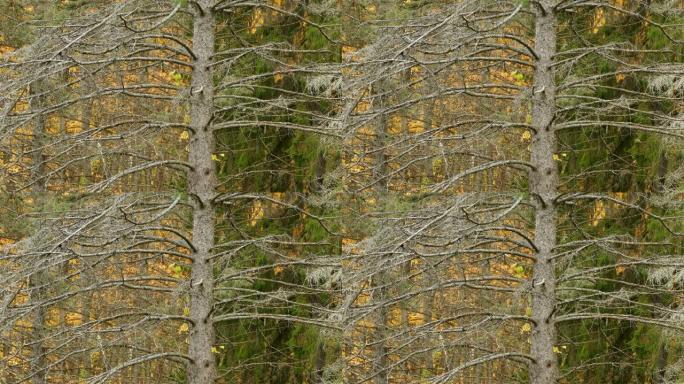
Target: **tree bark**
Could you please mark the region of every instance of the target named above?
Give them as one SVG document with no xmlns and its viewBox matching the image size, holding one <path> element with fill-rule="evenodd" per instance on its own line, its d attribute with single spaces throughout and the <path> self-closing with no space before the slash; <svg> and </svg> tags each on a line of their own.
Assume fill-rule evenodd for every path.
<svg viewBox="0 0 684 384">
<path fill-rule="evenodd" d="M 213 303 L 213 274 L 211 256 L 214 243 L 215 226 L 213 200 L 217 183 L 214 164 L 212 157 L 215 147 L 215 139 L 210 126 L 213 113 L 213 85 L 212 70 L 210 64 L 214 53 L 215 23 L 212 6 L 213 0 L 199 0 L 190 4 L 193 16 L 193 48 L 196 58 L 193 63 L 193 69 L 190 92 L 191 136 L 188 149 L 188 161 L 192 167 L 187 176 L 188 188 L 193 214 L 192 240 L 194 247 L 190 286 L 190 316 L 192 324 L 189 336 L 189 355 L 192 360 L 189 364 L 187 374 L 189 384 L 212 384 L 216 377 L 215 358 L 211 350 L 215 340 L 215 336 L 211 314 Z"/>
<path fill-rule="evenodd" d="M 535 202 L 535 244 L 537 248 L 533 272 L 532 291 L 532 317 L 535 323 L 531 336 L 531 355 L 534 360 L 530 366 L 530 384 L 554 384 L 558 377 L 558 361 L 554 349 L 557 337 L 553 314 L 556 303 L 556 280 L 552 255 L 556 245 L 557 225 L 557 214 L 556 199 L 559 180 L 557 162 L 553 159 L 557 146 L 557 139 L 552 125 L 555 112 L 555 80 L 552 65 L 552 61 L 556 51 L 556 18 L 552 0 L 541 0 L 533 5 L 535 12 L 535 50 L 538 57 L 534 74 L 532 120 L 535 133 L 531 148 L 531 162 L 534 167 L 530 172 L 530 192 Z"/>
<path fill-rule="evenodd" d="M 45 384 L 47 375 L 44 340 L 46 331 L 45 327 L 46 309 L 41 302 L 45 298 L 47 281 L 49 277 L 40 260 L 37 265 L 37 270 L 29 278 L 32 299 L 34 299 L 37 305 L 32 319 L 31 346 L 32 353 L 30 367 L 32 384 Z M 46 133 L 46 116 L 41 112 L 36 120 L 33 132 L 32 149 L 32 168 L 31 177 L 33 181 L 31 192 L 35 211 L 42 212 L 47 188 L 45 177 L 45 165 L 43 149 Z M 43 85 L 39 81 L 32 85 L 30 91 L 35 95 L 30 106 L 39 110 L 44 107 Z"/>
</svg>

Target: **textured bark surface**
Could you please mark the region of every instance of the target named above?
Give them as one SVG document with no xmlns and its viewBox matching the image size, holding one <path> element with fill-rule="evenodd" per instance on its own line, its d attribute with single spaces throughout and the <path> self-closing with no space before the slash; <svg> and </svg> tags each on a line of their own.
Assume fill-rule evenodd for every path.
<svg viewBox="0 0 684 384">
<path fill-rule="evenodd" d="M 31 177 L 34 182 L 31 189 L 32 197 L 36 205 L 34 209 L 38 212 L 42 212 L 46 194 L 45 166 L 43 148 L 46 140 L 46 117 L 43 113 L 36 118 L 33 132 L 32 149 L 32 173 Z M 44 341 L 46 333 L 45 327 L 46 309 L 42 304 L 35 308 L 32 320 L 31 343 L 32 354 L 31 359 L 31 384 L 45 384 L 47 379 L 45 349 Z M 41 266 L 29 279 L 32 299 L 39 303 L 45 299 L 46 287 L 49 283 L 47 272 L 42 266 L 42 260 L 38 262 Z M 45 104 L 43 96 L 34 96 L 31 107 L 41 111 Z M 40 95 L 44 87 L 40 80 L 31 86 L 31 94 Z"/>
<path fill-rule="evenodd" d="M 206 384 L 213 383 L 216 377 L 215 358 L 211 350 L 215 338 L 211 314 L 213 302 L 213 274 L 211 260 L 215 229 L 213 202 L 217 180 L 212 156 L 215 146 L 215 140 L 210 125 L 213 112 L 213 82 L 210 64 L 214 51 L 215 23 L 211 0 L 201 0 L 190 4 L 193 15 L 193 50 L 196 56 L 194 63 L 191 85 L 191 135 L 188 159 L 193 169 L 188 172 L 188 190 L 193 211 L 193 261 L 190 284 L 190 316 L 193 323 L 189 335 L 189 348 L 188 353 L 192 360 L 187 369 L 188 384 Z"/>
<path fill-rule="evenodd" d="M 554 349 L 557 336 L 553 316 L 556 301 L 555 296 L 556 280 L 552 255 L 556 245 L 557 225 L 557 210 L 555 201 L 559 179 L 557 162 L 553 158 L 557 145 L 557 140 L 552 125 L 555 112 L 555 80 L 551 64 L 556 51 L 556 18 L 551 0 L 543 0 L 534 5 L 535 11 L 535 50 L 539 58 L 536 62 L 532 118 L 533 127 L 536 131 L 531 148 L 531 162 L 535 168 L 530 173 L 530 190 L 535 202 L 535 244 L 537 249 L 533 275 L 532 302 L 532 315 L 535 325 L 531 335 L 531 355 L 534 360 L 530 368 L 530 384 L 548 384 L 555 383 L 558 377 L 558 362 Z"/>
<path fill-rule="evenodd" d="M 375 328 L 373 335 L 374 353 L 372 366 L 374 378 L 373 381 L 376 384 L 387 384 L 389 381 L 389 365 L 387 340 L 388 334 L 387 324 L 389 315 L 387 306 L 382 305 L 377 312 L 375 322 Z M 373 180 L 376 181 L 374 188 L 377 203 L 380 207 L 386 201 L 388 193 L 388 178 L 387 157 L 386 152 L 382 149 L 385 145 L 387 132 L 387 117 L 383 114 L 378 119 L 375 129 L 375 138 L 374 147 L 377 151 L 373 173 Z M 380 270 L 371 278 L 371 284 L 374 288 L 374 299 L 379 302 L 386 300 L 387 294 L 387 289 L 383 286 L 387 283 L 388 275 L 386 270 Z M 374 91 L 382 92 L 382 84 Z M 381 262 L 380 268 L 384 268 L 384 262 Z M 383 102 L 383 98 L 380 98 L 381 109 Z"/>
</svg>

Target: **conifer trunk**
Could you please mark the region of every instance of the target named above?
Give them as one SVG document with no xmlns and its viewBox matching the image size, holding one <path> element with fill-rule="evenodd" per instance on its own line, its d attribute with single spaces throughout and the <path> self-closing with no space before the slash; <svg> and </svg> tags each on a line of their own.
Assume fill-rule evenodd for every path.
<svg viewBox="0 0 684 384">
<path fill-rule="evenodd" d="M 552 256 L 556 245 L 557 225 L 557 209 L 556 205 L 557 189 L 559 180 L 557 163 L 553 158 L 557 145 L 557 139 L 552 125 L 555 112 L 555 82 L 552 65 L 552 61 L 556 51 L 556 18 L 552 0 L 542 0 L 533 5 L 535 13 L 535 50 L 538 57 L 534 76 L 532 122 L 535 132 L 531 148 L 531 162 L 534 167 L 530 172 L 530 192 L 535 203 L 535 239 L 536 250 L 532 286 L 532 317 L 535 323 L 531 336 L 531 355 L 534 360 L 530 367 L 530 384 L 554 384 L 558 377 L 558 363 L 554 348 L 557 336 L 553 316 L 556 301 L 555 296 L 556 281 Z"/>
<path fill-rule="evenodd" d="M 212 0 L 199 0 L 190 4 L 193 17 L 193 50 L 196 58 L 194 59 L 190 93 L 191 136 L 188 148 L 188 161 L 192 167 L 188 172 L 188 191 L 193 214 L 192 242 L 195 248 L 192 255 L 193 260 L 190 284 L 190 317 L 193 323 L 189 335 L 189 355 L 192 360 L 187 369 L 188 384 L 210 384 L 214 382 L 216 375 L 215 359 L 211 349 L 215 341 L 215 337 L 211 315 L 213 303 L 213 274 L 211 256 L 214 243 L 215 226 L 213 200 L 217 183 L 214 164 L 212 157 L 215 147 L 215 139 L 210 127 L 213 110 L 213 85 L 212 72 L 210 63 L 214 53 L 215 23 L 212 6 Z"/>
<path fill-rule="evenodd" d="M 386 340 L 388 331 L 387 327 L 389 314 L 389 309 L 386 305 L 382 304 L 378 311 L 373 336 L 374 349 L 373 364 L 374 384 L 389 384 L 389 365 L 387 341 Z M 380 208 L 384 204 L 389 191 L 388 188 L 386 156 L 385 150 L 382 150 L 386 137 L 387 121 L 384 114 L 379 119 L 376 127 L 375 148 L 378 149 L 376 156 L 374 168 L 373 177 L 376 182 L 375 189 L 376 199 L 376 203 Z M 373 288 L 374 299 L 380 302 L 385 300 L 388 292 L 385 286 L 389 277 L 387 272 L 383 269 L 374 274 L 371 280 L 371 284 Z M 386 254 L 378 267 L 385 268 Z"/>
<path fill-rule="evenodd" d="M 46 368 L 45 347 L 44 342 L 46 331 L 45 323 L 46 309 L 41 303 L 45 298 L 47 281 L 49 277 L 43 266 L 43 260 L 39 260 L 36 272 L 29 276 L 29 282 L 32 298 L 37 303 L 32 320 L 31 343 L 31 384 L 46 384 Z M 32 151 L 32 171 L 31 177 L 33 181 L 31 192 L 35 211 L 42 212 L 47 188 L 45 177 L 45 167 L 43 149 L 46 133 L 46 117 L 42 112 L 35 118 L 35 125 L 33 130 Z M 40 111 L 44 106 L 43 85 L 40 80 L 30 87 L 30 92 L 34 95 L 30 106 Z"/>
</svg>

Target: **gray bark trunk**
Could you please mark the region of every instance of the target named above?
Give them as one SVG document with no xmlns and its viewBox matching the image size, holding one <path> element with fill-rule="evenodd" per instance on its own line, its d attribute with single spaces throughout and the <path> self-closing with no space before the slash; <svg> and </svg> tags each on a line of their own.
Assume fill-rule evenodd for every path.
<svg viewBox="0 0 684 384">
<path fill-rule="evenodd" d="M 387 131 L 387 118 L 384 113 L 379 116 L 375 130 L 376 138 L 375 136 L 374 148 L 377 150 L 373 172 L 373 178 L 376 182 L 374 190 L 376 197 L 376 203 L 379 209 L 383 209 L 382 207 L 387 197 L 389 190 L 387 175 L 388 174 L 387 163 L 387 155 L 385 150 L 380 149 L 385 146 Z M 387 384 L 389 381 L 389 376 L 388 367 L 389 363 L 388 356 L 388 347 L 386 342 L 388 317 L 389 308 L 382 304 L 377 314 L 375 328 L 373 335 L 374 350 L 373 363 L 374 384 Z M 387 282 L 389 276 L 386 270 L 379 270 L 371 279 L 371 285 L 374 290 L 373 298 L 380 302 L 384 301 L 387 295 L 387 290 L 384 286 Z M 383 92 L 384 85 L 380 84 L 377 89 L 372 90 L 379 93 Z M 384 97 L 380 97 L 379 106 L 381 109 L 384 105 Z M 387 256 L 383 256 L 383 259 L 379 267 L 384 269 L 384 261 Z"/>
<path fill-rule="evenodd" d="M 29 284 L 31 288 L 31 295 L 37 306 L 32 318 L 31 347 L 32 351 L 31 362 L 31 384 L 45 384 L 47 375 L 44 343 L 45 335 L 45 325 L 46 309 L 41 303 L 44 299 L 48 276 L 40 261 L 37 266 L 37 271 L 29 277 Z M 41 112 L 36 120 L 33 132 L 32 151 L 32 172 L 31 177 L 33 181 L 31 193 L 34 203 L 34 209 L 41 213 L 46 191 L 45 170 L 43 147 L 45 142 L 46 128 L 46 117 Z M 31 107 L 40 110 L 44 105 L 44 97 L 40 95 L 44 87 L 39 82 L 31 86 L 31 93 L 38 95 L 31 103 Z"/>
<path fill-rule="evenodd" d="M 190 317 L 193 323 L 189 335 L 189 355 L 193 361 L 188 366 L 187 375 L 189 384 L 212 384 L 216 377 L 215 358 L 211 350 L 215 340 L 211 311 L 213 304 L 213 275 L 211 255 L 214 244 L 215 223 L 213 201 L 217 180 L 212 154 L 215 148 L 215 140 L 210 125 L 213 112 L 213 81 L 210 63 L 214 52 L 215 22 L 212 8 L 213 0 L 200 0 L 190 5 L 193 15 L 193 49 L 196 56 L 192 75 L 190 96 L 192 133 L 190 138 L 188 160 L 193 168 L 188 173 L 188 190 L 193 211 L 192 239 L 195 249 L 192 255 L 193 260 L 190 284 Z"/>
<path fill-rule="evenodd" d="M 535 325 L 531 337 L 531 355 L 534 360 L 530 367 L 530 384 L 554 384 L 559 376 L 557 355 L 553 352 L 557 337 L 553 316 L 556 301 L 555 294 L 556 283 L 552 255 L 556 245 L 557 223 L 557 210 L 555 201 L 559 179 L 557 162 L 553 158 L 557 145 L 556 136 L 551 124 L 555 113 L 555 80 L 551 64 L 556 51 L 556 18 L 552 0 L 542 0 L 533 6 L 535 10 L 535 49 L 538 57 L 534 76 L 532 122 L 536 131 L 531 148 L 531 162 L 535 168 L 530 173 L 530 191 L 535 202 L 535 244 L 537 248 L 533 274 L 532 303 L 532 315 Z"/>
</svg>

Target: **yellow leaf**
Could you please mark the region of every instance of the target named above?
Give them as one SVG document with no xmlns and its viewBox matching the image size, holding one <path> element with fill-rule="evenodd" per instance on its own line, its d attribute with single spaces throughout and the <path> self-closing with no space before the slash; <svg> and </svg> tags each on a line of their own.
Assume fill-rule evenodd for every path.
<svg viewBox="0 0 684 384">
<path fill-rule="evenodd" d="M 189 325 L 186 323 L 182 323 L 184 324 L 181 324 L 178 330 L 178 334 L 180 334 L 185 333 L 189 331 Z"/>
<path fill-rule="evenodd" d="M 531 325 L 529 323 L 525 323 L 521 328 L 521 333 L 527 333 L 531 332 Z"/>
<path fill-rule="evenodd" d="M 190 312 L 190 309 L 188 307 L 184 307 L 183 310 L 183 315 L 185 316 L 189 316 Z"/>
<path fill-rule="evenodd" d="M 511 265 L 513 271 L 513 275 L 518 278 L 524 278 L 525 276 L 525 270 L 523 266 L 519 265 L 516 263 L 515 263 Z"/>
<path fill-rule="evenodd" d="M 179 135 L 179 139 L 182 140 L 188 140 L 189 138 L 189 133 L 188 131 L 184 131 Z"/>
<path fill-rule="evenodd" d="M 521 136 L 521 140 L 526 141 L 530 140 L 531 138 L 531 133 L 528 131 L 524 131 Z"/>
<path fill-rule="evenodd" d="M 597 226 L 600 222 L 600 221 L 606 217 L 607 212 L 605 207 L 603 201 L 599 200 L 595 202 L 595 206 L 593 211 L 591 215 L 592 217 L 591 225 L 593 226 Z"/>
<path fill-rule="evenodd" d="M 176 278 L 178 278 L 182 277 L 182 268 L 181 266 L 174 263 L 173 262 L 170 266 L 171 268 L 172 276 Z"/>
<path fill-rule="evenodd" d="M 599 32 L 601 28 L 605 26 L 606 22 L 605 11 L 600 7 L 596 9 L 594 17 L 592 23 L 592 33 L 596 34 L 597 33 Z"/>
<path fill-rule="evenodd" d="M 264 12 L 260 11 L 262 10 L 257 8 L 252 17 L 249 28 L 249 32 L 252 34 L 256 33 L 257 29 L 262 26 L 264 25 L 265 21 Z"/>
</svg>

